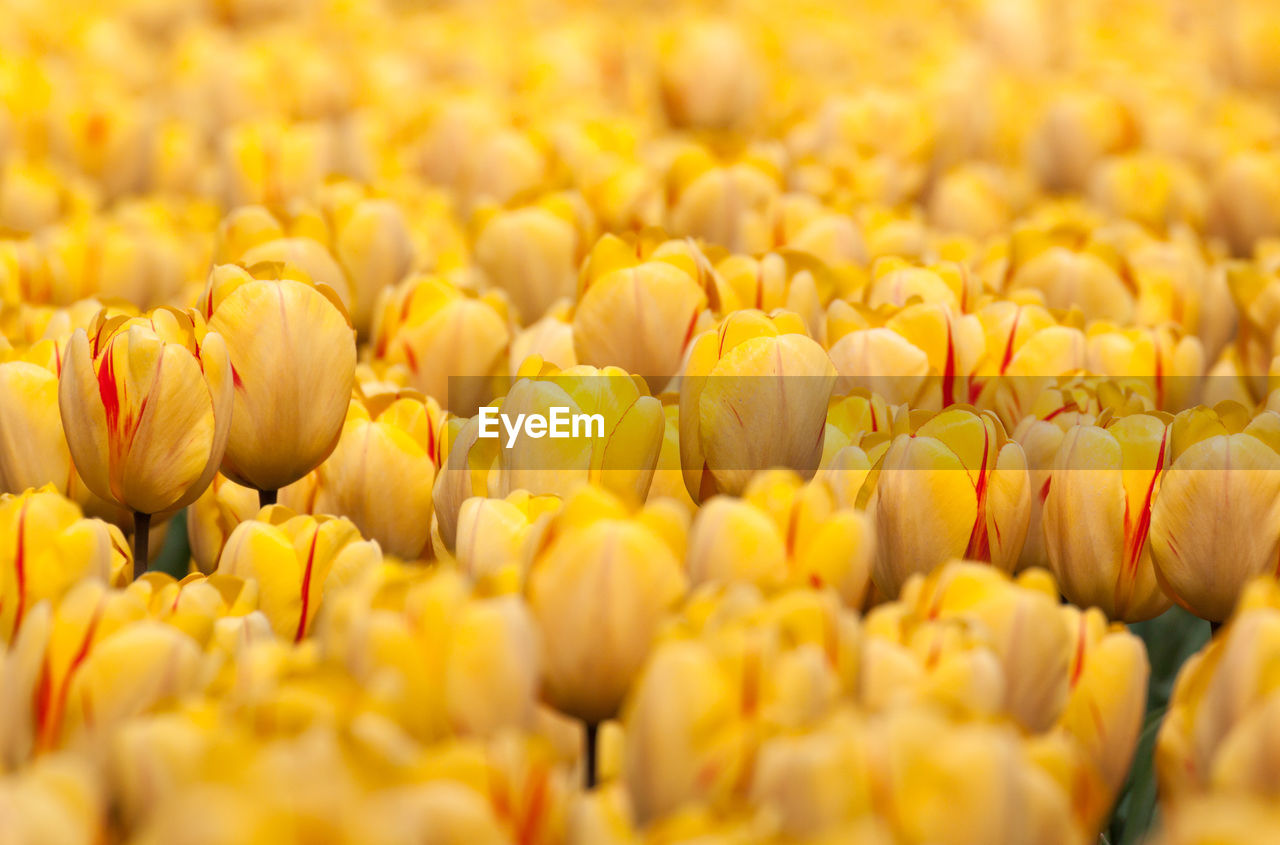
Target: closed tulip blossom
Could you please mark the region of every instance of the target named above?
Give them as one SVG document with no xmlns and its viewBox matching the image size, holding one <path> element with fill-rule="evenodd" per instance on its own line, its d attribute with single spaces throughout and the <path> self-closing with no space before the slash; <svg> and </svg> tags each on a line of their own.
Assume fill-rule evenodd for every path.
<svg viewBox="0 0 1280 845">
<path fill-rule="evenodd" d="M 1148 543 L 1153 496 L 1170 456 L 1168 420 L 1153 415 L 1136 414 L 1106 419 L 1095 425 L 1076 425 L 1066 430 L 1047 480 L 1047 495 L 1043 503 L 1043 531 L 1049 565 L 1068 599 L 1082 607 L 1097 606 L 1112 619 L 1138 621 L 1159 615 L 1171 604 L 1157 582 Z"/>
<path fill-rule="evenodd" d="M 433 400 L 425 400 L 410 390 L 400 395 L 384 394 L 366 401 L 352 400 L 337 446 L 318 471 L 321 510 L 350 518 L 363 535 L 378 542 L 386 552 L 409 561 L 429 556 L 431 524 L 431 492 L 435 477 L 437 440 L 444 414 Z"/>
<path fill-rule="evenodd" d="M 791 469 L 807 479 L 816 472 L 822 453 L 827 405 L 837 372 L 822 347 L 806 335 L 803 324 L 794 314 L 779 311 L 772 317 L 756 311 L 737 311 L 726 318 L 716 330 L 703 333 L 693 342 L 680 384 L 680 440 L 682 468 L 689 493 L 697 502 L 718 493 L 739 494 L 757 471 L 777 467 Z"/>
<path fill-rule="evenodd" d="M 289 265 L 257 264 L 247 270 L 235 265 L 221 265 L 212 272 L 201 304 L 212 328 L 225 338 L 234 376 L 233 415 L 221 472 L 236 482 L 260 490 L 264 503 L 274 501 L 277 490 L 302 478 L 327 457 L 337 443 L 354 381 L 355 363 L 355 334 L 345 307 L 331 288 L 313 282 L 306 274 Z"/>
<path fill-rule="evenodd" d="M 262 509 L 255 519 L 241 523 L 228 538 L 218 564 L 217 573 L 256 579 L 260 590 L 260 605 L 278 636 L 297 642 L 307 636 L 327 589 L 353 580 L 381 562 L 381 553 L 376 543 L 362 539 L 356 527 L 348 520 L 334 517 L 297 515 L 279 504 Z"/>
<path fill-rule="evenodd" d="M 47 487 L 40 490 L 29 490 L 19 495 L 0 494 L 0 640 L 8 641 L 16 634 L 25 614 L 42 600 L 58 601 L 63 594 L 82 580 L 96 579 L 104 584 L 112 582 L 122 569 L 128 578 L 129 553 L 119 529 L 100 520 L 83 518 L 79 506 Z"/>
<path fill-rule="evenodd" d="M 505 370 L 505 355 L 511 337 L 505 304 L 500 295 L 473 296 L 440 277 L 412 277 L 396 287 L 383 292 L 374 322 L 374 352 L 377 359 L 408 367 L 412 386 L 458 415 L 470 416 L 493 394 L 489 379 Z"/>
<path fill-rule="evenodd" d="M 225 451 L 231 427 L 234 375 L 223 336 L 208 327 L 198 313 L 161 308 L 142 318 L 98 317 L 88 332 L 79 329 L 68 343 L 59 383 L 59 406 L 73 461 L 91 491 L 134 512 L 135 574 L 145 571 L 150 516 L 171 514 L 196 500 L 212 480 Z"/>
<path fill-rule="evenodd" d="M 686 528 L 673 512 L 658 505 L 648 506 L 633 514 L 613 496 L 588 486 L 569 498 L 543 534 L 540 543 L 532 552 L 525 594 L 542 639 L 543 698 L 558 709 L 585 722 L 591 735 L 600 722 L 614 717 L 650 649 L 664 615 L 685 593 L 686 579 L 679 562 Z M 588 780 L 593 777 L 594 761 L 588 760 Z"/>
<path fill-rule="evenodd" d="M 1008 573 L 1013 570 L 1021 552 L 1030 516 L 1030 488 L 1025 455 L 1018 443 L 1010 441 L 995 415 L 958 406 L 913 423 L 911 432 L 897 435 L 882 458 L 869 510 L 874 512 L 879 548 L 874 576 L 876 584 L 886 595 L 895 596 L 911 573 L 927 573 L 950 558 L 960 557 L 987 562 Z"/>
<path fill-rule="evenodd" d="M 1178 413 L 1171 426 L 1170 464 L 1161 480 L 1151 509 L 1150 548 L 1157 578 L 1175 602 L 1199 616 L 1218 623 L 1230 614 L 1240 590 L 1252 576 L 1275 570 L 1280 543 L 1280 414 L 1266 410 L 1253 417 L 1237 403 L 1223 402 L 1211 409 L 1202 406 Z"/>
</svg>

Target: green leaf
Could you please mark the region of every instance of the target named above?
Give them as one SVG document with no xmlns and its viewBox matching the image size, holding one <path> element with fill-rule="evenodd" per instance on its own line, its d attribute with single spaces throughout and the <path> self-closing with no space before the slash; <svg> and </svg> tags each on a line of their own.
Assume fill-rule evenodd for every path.
<svg viewBox="0 0 1280 845">
<path fill-rule="evenodd" d="M 151 570 L 168 573 L 179 580 L 188 574 L 190 558 L 190 549 L 187 530 L 187 511 L 184 509 L 174 516 L 169 523 L 164 545 Z"/>
<path fill-rule="evenodd" d="M 1135 845 L 1143 840 L 1158 818 L 1157 785 L 1154 763 L 1154 751 L 1156 739 L 1165 710 L 1163 706 L 1158 709 L 1148 712 L 1135 754 L 1134 763 L 1126 786 L 1127 796 L 1127 815 L 1123 822 L 1122 833 L 1117 839 L 1118 845 Z"/>
</svg>

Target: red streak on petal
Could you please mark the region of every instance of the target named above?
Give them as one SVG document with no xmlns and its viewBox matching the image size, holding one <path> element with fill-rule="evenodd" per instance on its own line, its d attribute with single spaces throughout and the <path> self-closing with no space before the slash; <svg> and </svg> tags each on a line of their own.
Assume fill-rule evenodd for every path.
<svg viewBox="0 0 1280 845">
<path fill-rule="evenodd" d="M 102 362 L 98 370 L 98 382 L 100 396 L 104 406 L 106 421 L 109 435 L 113 440 L 118 429 L 121 405 L 118 390 L 118 384 L 115 377 L 112 350 L 114 338 L 108 345 Z"/>
<path fill-rule="evenodd" d="M 943 408 L 955 404 L 954 383 L 956 365 L 955 360 L 955 352 L 952 326 L 949 315 L 947 321 L 947 349 L 943 377 Z"/>
<path fill-rule="evenodd" d="M 989 536 L 986 515 L 988 482 L 990 471 L 987 467 L 987 462 L 990 445 L 989 435 L 984 441 L 984 450 L 976 488 L 977 507 L 975 521 L 965 554 L 966 558 L 989 562 L 991 557 Z"/>
<path fill-rule="evenodd" d="M 1078 634 L 1072 669 L 1069 681 L 1070 688 L 1074 689 L 1082 673 L 1084 664 L 1086 640 L 1086 621 L 1085 616 L 1081 614 L 1078 626 Z"/>
<path fill-rule="evenodd" d="M 307 562 L 304 569 L 301 591 L 301 612 L 294 643 L 301 642 L 306 632 L 308 610 L 309 612 L 309 595 L 313 569 L 314 559 L 319 530 L 318 525 L 310 545 Z"/>
<path fill-rule="evenodd" d="M 244 384 L 240 375 L 234 364 L 232 364 L 231 368 L 233 379 L 233 383 L 234 389 L 242 391 L 244 390 Z"/>
<path fill-rule="evenodd" d="M 1141 506 L 1137 522 L 1132 531 L 1129 530 L 1128 504 L 1126 500 L 1126 515 L 1125 573 L 1131 574 L 1136 572 L 1142 548 L 1146 543 L 1150 527 L 1152 500 L 1157 479 L 1163 466 L 1169 434 L 1167 428 L 1161 442 L 1155 467 Z"/>
<path fill-rule="evenodd" d="M 1014 348 L 1014 342 L 1022 311 L 1020 306 L 1017 311 L 1011 328 L 1003 355 L 1000 370 L 1001 375 L 1005 374 L 1013 356 Z"/>
<path fill-rule="evenodd" d="M 537 841 L 540 824 L 546 814 L 548 791 L 548 774 L 544 768 L 540 767 L 533 772 L 531 779 L 529 805 L 527 810 L 520 822 L 517 837 L 517 841 L 523 845 L 529 845 Z"/>
<path fill-rule="evenodd" d="M 699 312 L 695 307 L 692 313 L 682 340 L 681 349 L 682 351 L 687 348 L 692 339 L 694 333 Z"/>
<path fill-rule="evenodd" d="M 1164 408 L 1163 357 L 1158 343 L 1155 348 L 1154 376 L 1156 408 Z"/>
<path fill-rule="evenodd" d="M 94 611 L 78 649 L 70 664 L 59 688 L 56 702 L 50 702 L 50 691 L 43 688 L 47 684 L 51 684 L 47 657 L 41 682 L 42 688 L 38 695 L 37 724 L 39 732 L 38 747 L 42 749 L 49 749 L 53 747 L 61 728 L 65 713 L 67 701 L 74 676 L 87 657 L 103 612 L 103 605 L 101 601 Z"/>
<path fill-rule="evenodd" d="M 19 513 L 17 530 L 15 559 L 15 570 L 17 589 L 17 603 L 11 639 L 17 635 L 25 611 L 26 593 L 25 536 L 25 522 L 29 499 L 23 502 Z"/>
<path fill-rule="evenodd" d="M 411 347 L 407 344 L 403 344 L 404 351 L 410 370 L 416 374 L 419 368 L 417 359 Z"/>
</svg>

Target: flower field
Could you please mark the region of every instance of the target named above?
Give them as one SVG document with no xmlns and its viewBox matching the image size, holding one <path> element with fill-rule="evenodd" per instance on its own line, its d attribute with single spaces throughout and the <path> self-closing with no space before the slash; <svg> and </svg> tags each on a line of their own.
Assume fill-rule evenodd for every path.
<svg viewBox="0 0 1280 845">
<path fill-rule="evenodd" d="M 1280 840 L 1280 8 L 1274 0 L 720 0 L 0 0 L 0 845 L 1269 845 Z"/>
</svg>

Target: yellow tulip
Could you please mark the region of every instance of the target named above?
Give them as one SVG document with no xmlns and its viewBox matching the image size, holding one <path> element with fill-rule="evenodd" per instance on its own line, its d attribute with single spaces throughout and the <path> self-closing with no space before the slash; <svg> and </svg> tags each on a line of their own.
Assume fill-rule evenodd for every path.
<svg viewBox="0 0 1280 845">
<path fill-rule="evenodd" d="M 1225 239 L 1236 256 L 1248 256 L 1260 239 L 1280 235 L 1280 157 L 1273 152 L 1249 152 L 1239 153 L 1220 162 L 1211 184 L 1210 229 Z"/>
<path fill-rule="evenodd" d="M 136 538 L 146 536 L 149 515 L 171 513 L 198 499 L 213 478 L 225 450 L 231 426 L 234 375 L 223 336 L 207 328 L 199 314 L 164 308 L 140 318 L 108 317 L 101 313 L 88 333 L 78 329 L 67 346 L 60 379 L 59 405 L 73 461 L 90 490 L 135 512 Z M 145 541 L 134 556 L 140 570 L 145 570 Z"/>
<path fill-rule="evenodd" d="M 1173 327 L 1119 329 L 1105 324 L 1094 324 L 1087 333 L 1087 365 L 1090 372 L 1119 379 L 1150 381 L 1155 405 L 1158 409 L 1175 412 L 1190 406 L 1198 397 L 1199 381 L 1205 369 L 1203 349 L 1198 339 L 1193 336 L 1183 336 Z"/>
<path fill-rule="evenodd" d="M 573 340 L 577 358 L 584 363 L 598 366 L 615 365 L 644 377 L 653 391 L 661 390 L 678 369 L 707 302 L 706 294 L 689 268 L 686 256 L 675 253 L 641 263 L 625 262 L 625 256 L 611 254 L 622 241 L 604 239 L 593 250 L 573 316 Z"/>
<path fill-rule="evenodd" d="M 433 491 L 433 503 L 437 532 L 445 549 L 453 553 L 456 547 L 459 513 L 464 502 L 474 496 L 486 497 L 497 494 L 497 474 L 495 468 L 500 442 L 495 438 L 479 438 L 479 417 L 467 419 L 450 417 L 442 431 L 438 450 L 439 466 Z"/>
<path fill-rule="evenodd" d="M 683 805 L 695 802 L 722 803 L 747 769 L 749 746 L 746 725 L 741 721 L 739 691 L 730 672 L 720 664 L 710 646 L 698 641 L 679 641 L 658 647 L 638 678 L 623 715 L 625 749 L 623 778 L 637 818 L 641 825 L 670 814 Z"/>
<path fill-rule="evenodd" d="M 1039 293 L 1047 307 L 1057 309 L 1080 308 L 1086 318 L 1112 321 L 1123 324 L 1133 321 L 1135 306 L 1134 297 L 1115 267 L 1093 251 L 1076 251 L 1062 245 L 1050 243 L 1019 258 L 1012 268 L 1007 288 L 1009 292 L 1029 291 Z"/>
<path fill-rule="evenodd" d="M 763 94 L 764 82 L 760 73 L 760 63 L 752 45 L 740 28 L 723 21 L 700 21 L 676 28 L 664 37 L 659 67 L 665 112 L 673 125 L 724 130 L 751 122 Z"/>
<path fill-rule="evenodd" d="M 129 516 L 117 506 L 90 491 L 74 467 L 58 408 L 58 376 L 62 363 L 61 343 L 45 339 L 21 353 L 0 350 L 0 493 L 19 493 L 27 489 L 52 484 L 59 492 L 75 501 L 91 515 L 111 520 L 117 524 L 127 524 Z"/>
<path fill-rule="evenodd" d="M 218 473 L 205 491 L 189 508 L 187 514 L 187 526 L 188 540 L 196 567 L 200 572 L 213 573 L 229 535 L 239 524 L 253 517 L 259 511 L 259 499 L 256 491 L 238 484 Z"/>
<path fill-rule="evenodd" d="M 1012 571 L 1020 556 L 1030 517 L 1030 493 L 1025 454 L 1017 442 L 1009 441 L 1000 422 L 989 412 L 980 413 L 960 405 L 913 423 L 911 432 L 896 435 L 881 461 L 869 509 L 875 516 L 878 553 L 874 574 L 876 586 L 887 596 L 895 596 L 912 573 L 927 573 L 951 558 L 960 557 L 987 562 L 1006 572 Z"/>
<path fill-rule="evenodd" d="M 673 548 L 674 541 L 683 544 L 683 527 L 673 528 L 662 510 L 652 505 L 631 516 L 618 499 L 588 486 L 570 498 L 550 524 L 532 558 L 525 594 L 541 635 L 545 698 L 555 707 L 591 724 L 614 716 L 647 655 L 664 613 L 682 597 L 686 585 L 679 561 L 684 548 Z"/>
<path fill-rule="evenodd" d="M 642 502 L 647 496 L 665 433 L 665 418 L 660 401 L 648 395 L 643 380 L 616 367 L 600 369 L 584 365 L 558 372 L 551 368 L 534 371 L 532 358 L 528 371 L 512 385 L 494 415 L 486 408 L 481 411 L 481 434 L 501 440 L 497 460 L 499 496 L 522 488 L 536 495 L 567 495 L 576 485 L 592 482 L 632 502 Z M 520 417 L 545 419 L 555 427 L 554 413 L 560 416 L 562 438 L 536 437 L 527 424 L 523 433 L 512 435 L 510 425 L 520 426 Z M 575 427 L 580 420 L 585 422 L 581 429 Z"/>
<path fill-rule="evenodd" d="M 387 553 L 412 561 L 429 555 L 431 548 L 431 496 L 436 470 L 436 447 L 444 415 L 433 399 L 424 401 L 413 391 L 399 396 L 386 394 L 364 402 L 352 400 L 337 446 L 317 471 L 322 511 L 350 518 L 365 537 L 377 541 Z"/>
<path fill-rule="evenodd" d="M 518 490 L 501 499 L 477 496 L 466 499 L 459 510 L 457 520 L 457 539 L 454 554 L 462 570 L 483 588 L 489 586 L 501 591 L 522 586 L 524 578 L 524 546 L 534 531 L 535 525 L 543 514 L 552 514 L 560 507 L 560 500 L 553 496 L 534 496 L 523 490 Z"/>
<path fill-rule="evenodd" d="M 535 355 L 545 362 L 561 369 L 567 369 L 578 365 L 579 361 L 575 348 L 574 330 L 569 306 L 567 302 L 552 308 L 539 320 L 515 333 L 510 342 L 508 374 L 514 378 L 527 360 Z"/>
<path fill-rule="evenodd" d="M 1130 146 L 1135 139 L 1136 130 L 1133 117 L 1120 99 L 1095 90 L 1066 90 L 1052 101 L 1031 137 L 1028 149 L 1030 163 L 1041 183 L 1051 191 L 1079 190 L 1083 188 L 1096 165 L 1106 155 L 1120 152 Z"/>
<path fill-rule="evenodd" d="M 29 767 L 0 777 L 0 840 L 16 843 L 46 843 L 50 845 L 92 845 L 100 836 L 107 823 L 103 787 L 87 759 L 70 755 L 50 755 L 41 758 Z"/>
<path fill-rule="evenodd" d="M 413 277 L 396 287 L 385 291 L 378 307 L 374 330 L 375 358 L 405 365 L 410 369 L 412 386 L 446 406 L 453 413 L 468 417 L 493 394 L 488 378 L 506 370 L 505 355 L 510 337 L 505 307 L 501 299 L 492 295 L 477 297 L 465 293 L 442 278 L 432 277 Z"/>
<path fill-rule="evenodd" d="M 1157 737 L 1155 760 L 1162 800 L 1168 805 L 1177 807 L 1193 795 L 1214 791 L 1271 796 L 1274 792 L 1274 733 L 1280 677 L 1274 670 L 1276 654 L 1280 653 L 1280 599 L 1270 576 L 1252 581 L 1243 593 L 1236 613 L 1212 641 L 1183 665 L 1177 676 L 1167 714 Z"/>
<path fill-rule="evenodd" d="M 265 507 L 255 519 L 241 523 L 229 536 L 218 564 L 217 573 L 257 579 L 260 592 L 260 605 L 278 636 L 299 642 L 306 636 L 327 590 L 351 581 L 378 563 L 382 557 L 376 543 L 362 540 L 356 527 L 346 519 L 297 515 L 282 506 Z"/>
<path fill-rule="evenodd" d="M 1202 406 L 1177 414 L 1171 427 L 1170 464 L 1161 479 L 1151 511 L 1150 549 L 1157 577 L 1170 597 L 1188 610 L 1213 622 L 1227 618 L 1243 585 L 1253 575 L 1274 571 L 1280 542 L 1280 414 L 1266 410 L 1251 419 L 1246 409 L 1233 403 L 1221 403 L 1212 410 Z"/>
<path fill-rule="evenodd" d="M 847 606 L 860 609 L 868 589 L 876 542 L 870 518 L 861 511 L 838 509 L 832 490 L 820 482 L 802 483 L 791 473 L 776 471 L 758 475 L 744 493 L 743 500 L 715 496 L 697 512 L 690 533 L 686 564 L 692 584 L 749 582 L 767 590 L 789 585 L 832 586 Z"/>
<path fill-rule="evenodd" d="M 512 302 L 517 316 L 526 324 L 541 318 L 554 302 L 573 296 L 580 253 L 583 248 L 572 218 L 572 207 L 559 208 L 549 204 L 496 212 L 482 225 L 475 243 L 475 259 L 491 286 L 505 290 Z"/>
<path fill-rule="evenodd" d="M 780 193 L 777 177 L 758 166 L 746 162 L 723 166 L 708 165 L 699 175 L 688 177 L 673 204 L 668 219 L 669 229 L 675 234 L 703 239 L 736 252 L 752 252 L 763 251 L 773 245 L 768 224 L 773 206 L 778 200 Z"/>
<path fill-rule="evenodd" d="M 1098 205 L 1116 216 L 1139 222 L 1152 229 L 1159 231 L 1184 222 L 1197 230 L 1202 227 L 1208 207 L 1208 194 L 1205 184 L 1189 164 L 1174 157 L 1146 152 L 1136 152 L 1105 160 L 1093 171 L 1088 181 L 1088 194 Z"/>
<path fill-rule="evenodd" d="M 408 222 L 400 206 L 390 201 L 381 199 L 361 199 L 339 205 L 330 212 L 333 220 L 332 251 L 345 271 L 352 288 L 351 311 L 353 323 L 363 337 L 371 328 L 377 302 L 381 291 L 400 282 L 414 267 L 415 253 Z"/>
<path fill-rule="evenodd" d="M 337 443 L 353 385 L 355 365 L 355 336 L 345 309 L 331 288 L 315 283 L 292 267 L 261 263 L 246 270 L 234 265 L 220 265 L 211 273 L 202 304 L 211 328 L 225 338 L 234 375 L 233 412 L 222 472 L 234 482 L 272 492 L 301 478 L 327 457 Z"/>
<path fill-rule="evenodd" d="M 1048 561 L 1066 599 L 1082 607 L 1096 606 L 1114 620 L 1138 621 L 1159 615 L 1171 604 L 1158 585 L 1148 544 L 1153 497 L 1163 471 L 1169 464 L 1169 421 L 1152 415 L 1136 414 L 1112 418 L 1097 425 L 1078 425 L 1066 430 L 1047 481 L 1047 495 L 1043 500 L 1043 529 Z"/>
<path fill-rule="evenodd" d="M 1189 800 L 1166 808 L 1162 811 L 1160 830 L 1152 839 L 1153 845 L 1260 845 L 1280 837 L 1280 815 L 1272 801 L 1244 795 L 1225 793 Z"/>
<path fill-rule="evenodd" d="M 128 548 L 118 528 L 96 519 L 84 519 L 78 506 L 48 487 L 40 490 L 29 490 L 19 495 L 0 494 L 0 576 L 0 638 L 9 641 L 15 636 L 26 612 L 42 600 L 58 601 L 64 593 L 81 581 L 95 579 L 104 584 L 113 583 L 121 569 L 132 569 Z"/>
<path fill-rule="evenodd" d="M 782 311 L 771 317 L 751 310 L 730 314 L 716 330 L 703 333 L 693 342 L 681 381 L 680 400 L 680 439 L 682 467 L 688 492 L 698 502 L 717 493 L 740 494 L 756 471 L 777 467 L 788 468 L 808 479 L 817 470 L 823 447 L 826 408 L 837 373 L 822 347 L 806 335 L 797 316 Z"/>
</svg>

